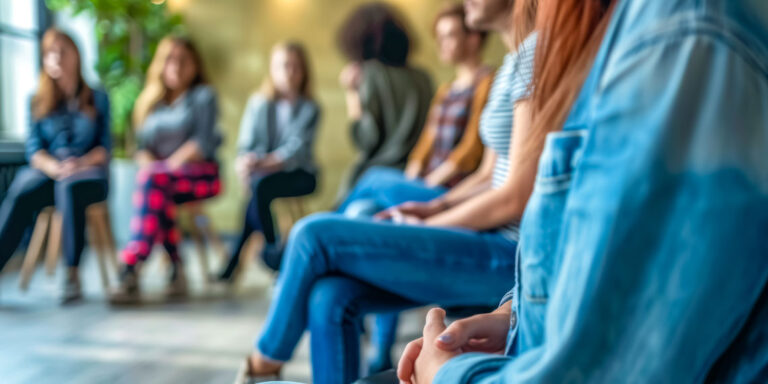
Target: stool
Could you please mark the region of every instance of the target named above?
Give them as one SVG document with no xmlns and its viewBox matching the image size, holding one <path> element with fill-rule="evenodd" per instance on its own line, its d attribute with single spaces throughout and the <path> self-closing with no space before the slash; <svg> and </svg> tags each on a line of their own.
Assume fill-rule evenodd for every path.
<svg viewBox="0 0 768 384">
<path fill-rule="evenodd" d="M 46 251 L 45 268 L 47 275 L 52 276 L 55 271 L 61 248 L 61 241 L 62 219 L 59 213 L 55 211 L 55 207 L 46 207 L 38 215 L 29 245 L 21 267 L 20 290 L 26 291 L 37 263 L 44 251 Z M 109 287 L 109 275 L 105 259 L 109 259 L 114 269 L 118 268 L 115 242 L 112 234 L 109 211 L 106 202 L 100 202 L 88 206 L 86 210 L 86 222 L 89 244 L 95 251 L 103 287 L 107 291 Z"/>
</svg>

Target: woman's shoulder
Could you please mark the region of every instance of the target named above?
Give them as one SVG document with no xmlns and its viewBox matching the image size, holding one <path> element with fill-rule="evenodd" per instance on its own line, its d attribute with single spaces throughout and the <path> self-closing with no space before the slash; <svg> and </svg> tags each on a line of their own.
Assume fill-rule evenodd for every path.
<svg viewBox="0 0 768 384">
<path fill-rule="evenodd" d="M 214 88 L 210 86 L 205 84 L 201 84 L 193 87 L 189 92 L 189 96 L 191 101 L 195 104 L 208 104 L 217 101 L 217 96 L 216 92 Z"/>
<path fill-rule="evenodd" d="M 249 96 L 246 106 L 246 111 L 251 113 L 256 112 L 266 111 L 272 101 L 265 95 L 262 92 L 256 91 Z"/>
</svg>

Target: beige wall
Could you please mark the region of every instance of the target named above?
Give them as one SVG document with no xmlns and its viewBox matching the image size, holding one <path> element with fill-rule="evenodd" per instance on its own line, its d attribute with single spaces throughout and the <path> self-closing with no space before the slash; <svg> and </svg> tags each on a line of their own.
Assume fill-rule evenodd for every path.
<svg viewBox="0 0 768 384">
<path fill-rule="evenodd" d="M 183 13 L 190 33 L 203 54 L 209 76 L 218 92 L 221 112 L 220 123 L 226 135 L 226 140 L 222 151 L 225 193 L 208 207 L 218 229 L 233 232 L 239 224 L 243 201 L 241 190 L 233 175 L 232 163 L 240 118 L 248 97 L 258 86 L 267 68 L 269 50 L 274 43 L 288 38 L 300 40 L 307 45 L 315 78 L 314 83 L 316 96 L 323 109 L 323 118 L 316 145 L 316 155 L 322 169 L 322 178 L 318 191 L 307 203 L 310 210 L 327 209 L 333 201 L 339 181 L 354 158 L 354 151 L 349 139 L 343 93 L 337 84 L 338 73 L 345 63 L 335 47 L 335 31 L 345 17 L 355 6 L 365 2 L 360 0 L 169 0 L 170 9 Z M 450 79 L 453 71 L 438 62 L 431 32 L 433 15 L 446 3 L 441 0 L 389 0 L 401 9 L 416 36 L 417 48 L 412 57 L 413 63 L 426 69 L 431 73 L 436 84 Z M 500 64 L 504 53 L 503 45 L 494 36 L 487 48 L 487 62 L 496 66 Z"/>
</svg>

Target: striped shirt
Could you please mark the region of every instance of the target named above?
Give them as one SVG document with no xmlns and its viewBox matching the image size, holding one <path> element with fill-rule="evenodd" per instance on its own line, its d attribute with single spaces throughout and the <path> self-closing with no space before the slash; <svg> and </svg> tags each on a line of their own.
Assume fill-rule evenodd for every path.
<svg viewBox="0 0 768 384">
<path fill-rule="evenodd" d="M 492 188 L 499 188 L 506 180 L 509 170 L 509 156 L 514 117 L 513 109 L 516 102 L 530 95 L 530 83 L 532 79 L 536 42 L 536 33 L 530 35 L 521 43 L 516 52 L 507 54 L 502 65 L 496 75 L 480 123 L 480 136 L 485 146 L 494 150 L 497 155 L 492 181 Z M 518 231 L 518 223 L 510 223 L 501 229 L 516 239 Z"/>
</svg>

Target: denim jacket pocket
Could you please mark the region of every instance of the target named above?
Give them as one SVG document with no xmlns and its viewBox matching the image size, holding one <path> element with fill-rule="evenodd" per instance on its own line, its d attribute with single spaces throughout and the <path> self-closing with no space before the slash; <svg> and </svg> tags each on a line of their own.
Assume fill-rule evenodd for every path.
<svg viewBox="0 0 768 384">
<path fill-rule="evenodd" d="M 544 149 L 541 155 L 533 193 L 523 220 L 525 230 L 521 237 L 520 279 L 523 299 L 535 303 L 546 303 L 549 293 L 549 286 L 552 281 L 557 257 L 556 250 L 561 230 L 561 221 L 573 173 L 578 164 L 587 135 L 587 129 L 571 129 L 550 133 L 547 137 Z"/>
</svg>

